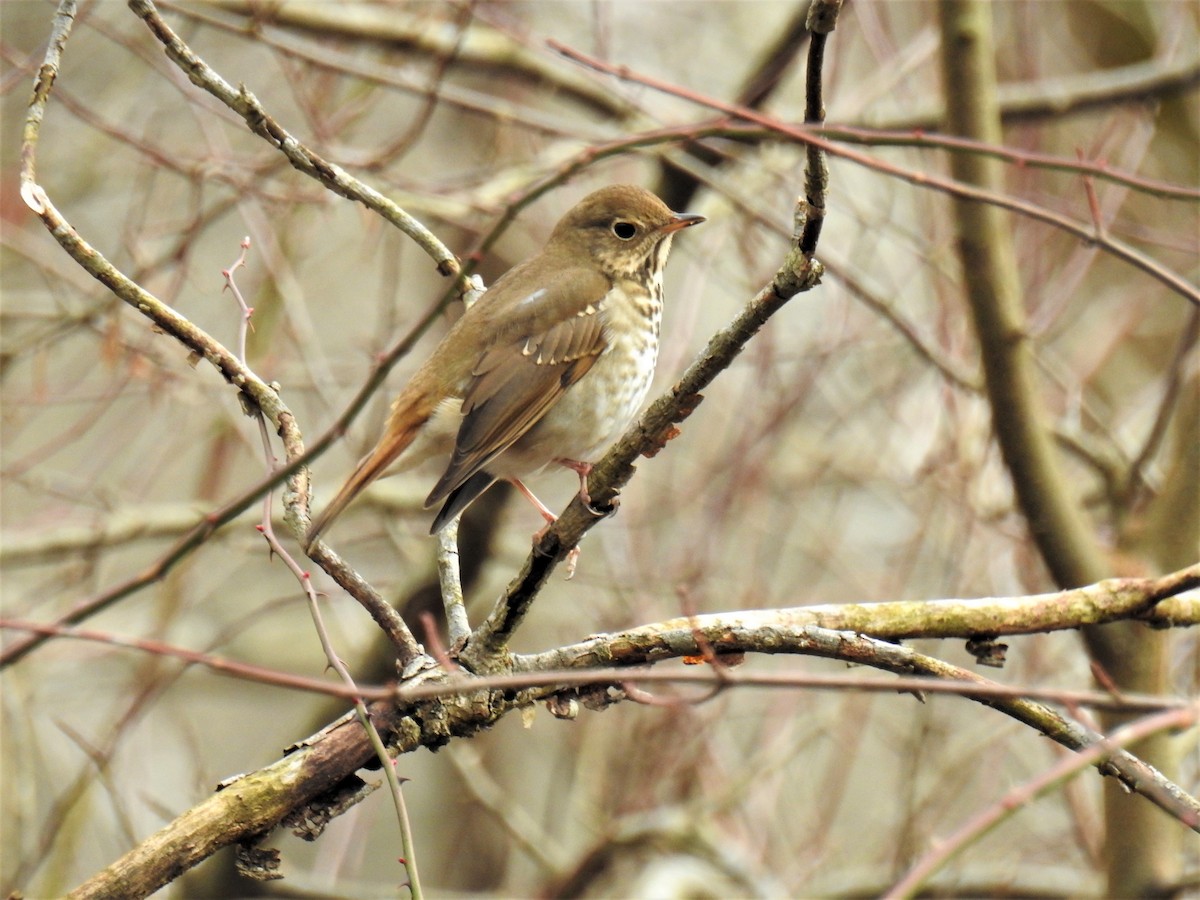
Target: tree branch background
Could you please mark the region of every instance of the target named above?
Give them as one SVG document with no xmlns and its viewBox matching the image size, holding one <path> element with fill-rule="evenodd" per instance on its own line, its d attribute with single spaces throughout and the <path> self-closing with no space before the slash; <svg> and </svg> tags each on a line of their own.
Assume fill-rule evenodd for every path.
<svg viewBox="0 0 1200 900">
<path fill-rule="evenodd" d="M 836 158 L 820 257 L 829 270 L 821 290 L 801 296 L 758 336 L 660 455 L 641 464 L 615 519 L 591 531 L 575 581 L 549 585 L 513 647 L 538 652 L 594 634 L 695 613 L 827 603 L 1040 593 L 1054 587 L 1029 536 L 992 434 L 947 198 Z M 475 740 L 401 759 L 423 870 L 437 888 L 513 895 L 581 881 L 597 894 L 691 876 L 730 879 L 729 893 L 878 890 L 956 823 L 1057 759 L 1055 747 L 983 707 L 951 699 L 732 690 L 703 705 L 621 707 L 568 722 L 510 717 Z M 472 249 L 520 192 L 562 170 L 591 144 L 711 119 L 694 105 L 581 69 L 545 47 L 548 38 L 714 97 L 755 102 L 786 122 L 803 116 L 803 66 L 792 65 L 794 3 L 341 6 L 214 4 L 162 8 L 191 47 L 312 147 L 398 202 L 461 255 Z M 376 216 L 321 189 L 184 77 L 123 3 L 83 5 L 39 144 L 39 176 L 76 227 L 124 271 L 216 337 L 232 344 L 239 314 L 220 277 L 249 233 L 253 252 L 238 281 L 255 311 L 247 362 L 281 391 L 311 438 L 333 420 L 380 354 L 436 303 L 448 287 L 426 255 Z M 43 620 L 153 564 L 187 527 L 263 475 L 257 437 L 227 385 L 66 261 L 16 195 L 20 122 L 53 7 L 24 2 L 4 7 L 2 172 L 3 584 L 5 614 Z M 223 777 L 264 764 L 331 713 L 327 701 L 189 670 L 176 661 L 78 642 L 52 642 L 4 674 L 2 885 L 60 894 L 206 794 Z M 1009 216 L 1043 406 L 1057 435 L 1062 471 L 1079 496 L 1112 574 L 1149 575 L 1194 562 L 1198 540 L 1196 309 L 1144 274 L 1074 237 Z M 995 24 L 1008 149 L 1090 161 L 1194 190 L 1197 180 L 1195 86 L 1122 91 L 1139 74 L 1195 69 L 1196 9 L 1189 3 L 997 4 Z M 658 384 L 664 390 L 703 344 L 774 273 L 785 250 L 805 155 L 796 143 L 712 141 L 694 155 L 671 143 L 598 160 L 528 207 L 479 262 L 487 282 L 538 246 L 559 214 L 594 185 L 635 180 L 711 221 L 675 243 Z M 88 623 L 310 675 L 326 665 L 298 591 L 244 516 L 165 576 Z M 826 106 L 830 123 L 925 129 L 941 103 L 936 9 L 930 4 L 851 3 L 827 59 Z M 1100 778 L 1086 775 L 988 834 L 947 871 L 958 889 L 997 884 L 1019 859 L 1021 884 L 1074 894 L 1103 884 Z M 1196 278 L 1197 204 L 1074 173 L 1007 164 L 1006 191 L 1103 229 L 1185 277 Z M 436 576 L 421 499 L 429 474 L 379 484 L 329 538 L 387 597 L 412 612 L 427 605 Z M 382 794 L 342 816 L 314 845 L 276 834 L 291 886 L 365 894 L 395 878 L 395 839 Z M 475 622 L 523 561 L 536 517 L 501 498 L 464 524 L 464 568 Z M 1016 638 L 1002 680 L 1043 686 L 1086 687 L 1091 673 L 1077 633 Z M 373 621 L 329 581 L 320 581 L 339 654 L 367 682 L 387 672 Z M 328 498 L 380 429 L 390 394 L 385 389 L 313 471 L 318 498 Z M 1195 634 L 1164 632 L 1163 683 L 1178 696 L 1198 690 Z M 880 143 L 868 152 L 893 165 L 944 175 L 946 153 Z M 1116 85 L 1080 110 L 1017 114 L 1102 75 Z M 753 657 L 755 670 L 839 671 L 831 662 Z M 957 642 L 924 640 L 915 647 L 966 667 L 972 658 Z M 1196 785 L 1195 733 L 1182 736 L 1182 785 Z M 553 506 L 570 497 L 573 475 L 544 479 Z M 432 344 L 426 343 L 391 376 L 394 389 Z"/>
</svg>

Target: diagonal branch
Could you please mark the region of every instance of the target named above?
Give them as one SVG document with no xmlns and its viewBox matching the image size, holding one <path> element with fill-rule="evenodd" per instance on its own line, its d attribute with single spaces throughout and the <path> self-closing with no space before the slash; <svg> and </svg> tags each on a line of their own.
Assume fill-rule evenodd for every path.
<svg viewBox="0 0 1200 900">
<path fill-rule="evenodd" d="M 207 91 L 244 119 L 250 130 L 281 151 L 295 168 L 317 180 L 330 190 L 345 198 L 359 202 L 380 215 L 407 235 L 434 260 L 440 274 L 461 277 L 461 268 L 457 259 L 426 227 L 396 204 L 302 144 L 267 113 L 254 95 L 242 84 L 236 90 L 201 59 L 181 40 L 161 17 L 151 0 L 129 0 L 131 11 L 144 20 L 156 38 L 163 43 L 167 56 L 180 67 L 192 82 Z M 468 285 L 462 280 L 460 287 L 465 291 Z"/>
<path fill-rule="evenodd" d="M 654 402 L 633 428 L 596 464 L 587 482 L 593 508 L 613 510 L 619 490 L 632 478 L 637 457 L 654 455 L 679 433 L 677 425 L 685 420 L 703 399 L 701 393 L 742 351 L 753 336 L 795 295 L 818 285 L 823 268 L 818 260 L 802 254 L 798 248 L 809 209 L 801 200 L 792 251 L 770 284 L 763 288 L 725 329 L 713 336 L 703 352 L 671 390 Z M 599 520 L 576 498 L 538 543 L 490 615 L 473 636 L 460 660 L 467 666 L 483 672 L 493 664 L 488 661 L 501 650 L 555 567 Z"/>
</svg>

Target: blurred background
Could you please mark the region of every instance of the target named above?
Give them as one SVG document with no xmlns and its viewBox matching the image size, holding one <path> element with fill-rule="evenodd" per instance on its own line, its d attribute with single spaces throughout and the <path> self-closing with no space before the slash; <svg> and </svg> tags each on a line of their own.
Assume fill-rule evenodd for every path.
<svg viewBox="0 0 1200 900">
<path fill-rule="evenodd" d="M 529 652 L 681 614 L 830 603 L 1034 593 L 1054 589 L 1026 530 L 993 438 L 947 198 L 880 172 L 833 158 L 821 288 L 798 297 L 755 339 L 662 454 L 641 464 L 615 518 L 590 532 L 575 580 L 551 582 L 513 646 Z M 991 710 L 953 698 L 741 690 L 697 706 L 620 706 L 570 722 L 512 716 L 476 739 L 400 759 L 425 887 L 436 896 L 857 896 L 878 893 L 939 837 L 1056 759 L 1061 750 Z M 465 255 L 519 195 L 598 143 L 710 120 L 706 109 L 577 67 L 546 47 L 548 38 L 721 100 L 750 103 L 787 122 L 803 119 L 803 2 L 162 3 L 170 25 L 231 84 L 243 83 L 298 139 L 397 202 Z M 253 243 L 237 282 L 255 311 L 247 361 L 280 390 L 310 441 L 338 415 L 381 354 L 436 303 L 448 286 L 422 251 L 372 213 L 320 188 L 180 72 L 125 3 L 82 3 L 38 145 L 38 180 L 77 230 L 123 271 L 229 347 L 240 315 L 221 278 L 247 234 Z M 71 263 L 18 198 L 19 143 L 25 107 L 55 6 L 26 1 L 3 6 L 0 156 L 3 615 L 45 621 L 152 566 L 189 527 L 265 475 L 259 436 L 226 383 Z M 0 890 L 57 896 L 210 793 L 220 779 L 260 767 L 343 710 L 317 697 L 256 685 L 104 644 L 54 640 L 4 671 Z M 1059 230 L 1011 217 L 1040 381 L 1064 459 L 1117 575 L 1164 572 L 1196 559 L 1198 376 L 1195 309 L 1144 273 Z M 1194 2 L 996 3 L 994 11 L 1008 148 L 1087 161 L 1194 190 L 1198 183 L 1197 8 Z M 666 387 L 782 263 L 804 170 L 801 146 L 753 138 L 638 147 L 594 162 L 527 208 L 480 263 L 487 282 L 540 247 L 559 215 L 595 186 L 634 181 L 709 221 L 674 241 L 656 394 Z M 251 513 L 224 529 L 157 581 L 86 623 L 316 677 L 326 666 L 297 583 L 268 553 Z M 826 103 L 829 124 L 932 130 L 942 108 L 935 4 L 852 1 L 828 44 Z M 975 844 L 934 882 L 947 894 L 1089 895 L 1105 885 L 1100 779 L 1089 772 Z M 277 832 L 286 880 L 263 887 L 233 879 L 221 857 L 201 866 L 163 896 L 389 896 L 403 878 L 390 803 L 382 791 L 334 822 L 314 845 Z M 431 604 L 434 548 L 422 502 L 436 471 L 379 482 L 327 535 L 334 547 L 409 615 Z M 1198 204 L 1097 179 L 1094 201 L 1107 231 L 1190 280 L 1197 276 Z M 499 488 L 465 517 L 463 556 L 472 619 L 477 622 L 520 565 L 540 519 Z M 335 447 L 312 466 L 318 508 L 379 435 L 389 400 L 454 316 L 449 312 Z M 1091 674 L 1077 634 L 1016 638 L 1000 681 L 1086 688 Z M 385 680 L 389 662 L 369 616 L 318 573 L 338 653 L 361 681 Z M 1013 164 L 1006 191 L 1086 223 L 1094 214 L 1079 174 Z M 1168 680 L 1177 695 L 1200 691 L 1195 634 L 1168 634 Z M 945 152 L 913 147 L 859 147 L 892 166 L 944 174 Z M 551 508 L 567 505 L 576 476 L 559 471 L 533 484 Z M 827 661 L 753 657 L 754 670 L 843 671 Z M 916 641 L 918 649 L 969 666 L 960 642 Z M 1184 735 L 1182 785 L 1197 788 L 1195 734 Z"/>
</svg>

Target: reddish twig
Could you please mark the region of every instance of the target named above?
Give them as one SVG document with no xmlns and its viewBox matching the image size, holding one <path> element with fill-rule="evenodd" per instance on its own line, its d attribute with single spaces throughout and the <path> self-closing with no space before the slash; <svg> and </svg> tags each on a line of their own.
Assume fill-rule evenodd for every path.
<svg viewBox="0 0 1200 900">
<path fill-rule="evenodd" d="M 797 141 L 819 147 L 829 154 L 917 185 L 957 197 L 988 203 L 1060 229 L 1087 241 L 1094 241 L 1098 247 L 1141 270 L 1190 302 L 1200 305 L 1200 289 L 1176 273 L 1167 269 L 1135 248 L 1111 237 L 1097 239 L 1089 227 L 1068 217 L 998 192 L 974 186 L 938 175 L 897 166 L 841 146 L 821 136 L 816 130 L 785 123 L 751 109 L 722 101 L 656 78 L 638 73 L 627 66 L 610 64 L 551 39 L 550 46 L 565 56 L 589 67 L 654 89 L 756 124 Z"/>
</svg>

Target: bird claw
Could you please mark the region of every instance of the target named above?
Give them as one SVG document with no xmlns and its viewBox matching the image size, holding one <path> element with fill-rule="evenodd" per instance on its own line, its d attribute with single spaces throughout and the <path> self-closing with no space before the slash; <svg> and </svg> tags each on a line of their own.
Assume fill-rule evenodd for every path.
<svg viewBox="0 0 1200 900">
<path fill-rule="evenodd" d="M 582 502 L 586 511 L 597 519 L 601 519 L 609 517 L 615 514 L 619 508 L 620 504 L 620 498 L 615 496 L 604 506 L 600 506 L 594 505 L 589 502 Z"/>
<path fill-rule="evenodd" d="M 581 548 L 577 545 L 568 551 L 564 559 L 566 570 L 565 580 L 571 580 L 574 576 L 581 552 Z M 540 543 L 555 523 L 551 522 L 534 534 L 532 539 L 534 552 L 539 555 L 548 556 L 554 555 L 541 550 Z"/>
<path fill-rule="evenodd" d="M 547 523 L 544 527 L 533 534 L 532 538 L 533 548 L 541 555 L 549 556 L 553 554 L 547 553 L 540 550 L 540 544 L 542 540 L 547 534 L 553 525 L 553 521 Z"/>
<path fill-rule="evenodd" d="M 584 508 L 589 514 L 598 519 L 606 517 L 615 511 L 615 507 L 610 506 L 608 510 L 604 510 L 592 505 L 589 498 L 586 499 L 581 495 L 580 500 Z"/>
<path fill-rule="evenodd" d="M 568 552 L 565 561 L 565 565 L 566 571 L 565 580 L 569 581 L 574 577 L 577 565 L 581 552 L 581 548 L 577 545 Z"/>
<path fill-rule="evenodd" d="M 592 463 L 563 458 L 556 460 L 561 465 L 572 470 L 578 475 L 579 481 L 578 497 L 585 508 L 596 515 L 596 511 L 592 505 L 587 483 L 587 479 L 594 467 Z"/>
</svg>

